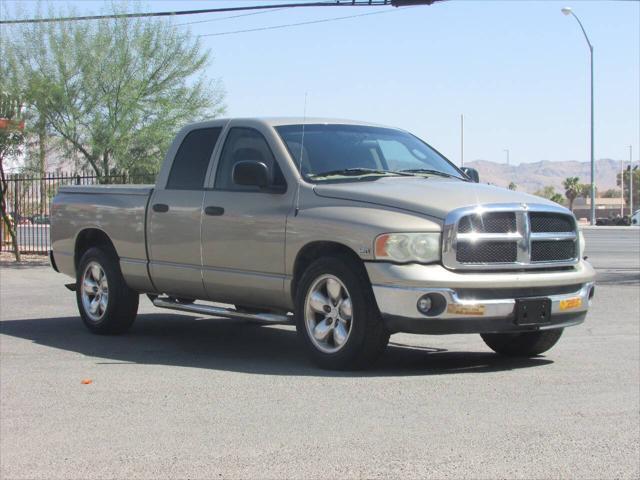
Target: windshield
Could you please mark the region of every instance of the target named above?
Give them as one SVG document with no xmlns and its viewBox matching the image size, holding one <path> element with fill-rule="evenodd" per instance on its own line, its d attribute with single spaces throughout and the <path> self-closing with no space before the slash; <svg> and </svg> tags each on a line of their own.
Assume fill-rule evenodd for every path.
<svg viewBox="0 0 640 480">
<path fill-rule="evenodd" d="M 377 127 L 354 125 L 330 124 L 305 124 L 304 129 L 304 145 L 302 145 L 303 125 L 289 125 L 275 127 L 305 178 L 315 181 L 356 179 L 363 176 L 418 175 L 434 175 L 451 176 L 464 179 L 463 174 L 439 153 L 414 136 L 399 130 Z"/>
</svg>

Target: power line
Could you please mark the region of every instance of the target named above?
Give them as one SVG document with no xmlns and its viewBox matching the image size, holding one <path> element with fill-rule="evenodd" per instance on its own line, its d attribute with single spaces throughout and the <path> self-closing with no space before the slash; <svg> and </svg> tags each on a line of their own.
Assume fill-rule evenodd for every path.
<svg viewBox="0 0 640 480">
<path fill-rule="evenodd" d="M 222 17 L 205 20 L 201 20 L 189 22 L 174 24 L 175 27 L 182 26 L 205 23 L 228 20 L 243 17 L 258 15 L 274 12 L 286 9 L 284 7 L 279 9 L 272 9 L 268 10 L 229 16 Z"/>
<path fill-rule="evenodd" d="M 345 16 L 337 17 L 293 23 L 270 26 L 239 30 L 206 34 L 197 35 L 200 37 L 204 37 L 221 36 L 253 32 L 271 30 L 307 25 L 330 22 L 361 17 L 395 12 L 397 11 L 404 10 L 412 7 L 403 7 L 405 8 L 391 10 L 379 11 L 367 13 Z"/>
<path fill-rule="evenodd" d="M 138 13 L 130 13 L 99 15 L 93 15 L 73 17 L 40 18 L 30 19 L 0 20 L 0 24 L 15 24 L 42 23 L 107 19 L 174 16 L 191 15 L 209 13 L 215 13 L 239 11 L 262 10 L 266 10 L 288 8 L 313 7 L 356 7 L 379 6 L 391 5 L 391 0 L 335 0 L 331 1 L 322 1 L 298 3 L 260 5 L 214 8 L 208 9 L 154 12 Z"/>
</svg>

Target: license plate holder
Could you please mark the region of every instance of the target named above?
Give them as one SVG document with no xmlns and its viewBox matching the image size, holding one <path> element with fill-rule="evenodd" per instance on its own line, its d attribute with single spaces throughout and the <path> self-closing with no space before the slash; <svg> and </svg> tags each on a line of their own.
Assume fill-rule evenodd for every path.
<svg viewBox="0 0 640 480">
<path fill-rule="evenodd" d="M 540 325 L 550 323 L 551 319 L 551 300 L 548 298 L 537 298 L 533 299 L 516 299 L 515 310 L 515 323 L 518 325 Z"/>
</svg>

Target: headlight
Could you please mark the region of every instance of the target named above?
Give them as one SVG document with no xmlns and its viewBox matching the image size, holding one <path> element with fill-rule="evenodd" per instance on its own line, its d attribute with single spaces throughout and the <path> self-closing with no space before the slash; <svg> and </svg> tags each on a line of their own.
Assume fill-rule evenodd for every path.
<svg viewBox="0 0 640 480">
<path fill-rule="evenodd" d="M 583 233 L 583 232 L 580 228 L 579 233 L 579 259 L 582 259 L 584 256 L 586 246 L 585 239 Z"/>
<path fill-rule="evenodd" d="M 403 263 L 411 262 L 428 263 L 434 262 L 440 260 L 440 233 L 392 233 L 380 235 L 376 238 L 375 245 L 375 258 L 378 260 L 388 260 Z"/>
</svg>

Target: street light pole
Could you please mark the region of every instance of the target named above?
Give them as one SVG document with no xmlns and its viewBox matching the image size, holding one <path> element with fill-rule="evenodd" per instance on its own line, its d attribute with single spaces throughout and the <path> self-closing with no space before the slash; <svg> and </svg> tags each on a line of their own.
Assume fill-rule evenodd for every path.
<svg viewBox="0 0 640 480">
<path fill-rule="evenodd" d="M 591 217 L 590 221 L 591 225 L 595 225 L 595 169 L 594 146 L 594 49 L 580 20 L 575 14 L 570 7 L 565 7 L 560 10 L 565 16 L 572 15 L 578 23 L 583 33 L 589 48 L 590 54 L 590 108 L 591 117 L 590 128 L 590 142 L 591 164 L 591 190 L 590 194 L 591 200 Z"/>
<path fill-rule="evenodd" d="M 510 153 L 509 149 L 505 149 L 502 151 L 506 152 L 506 161 L 508 167 L 510 164 Z"/>
</svg>

